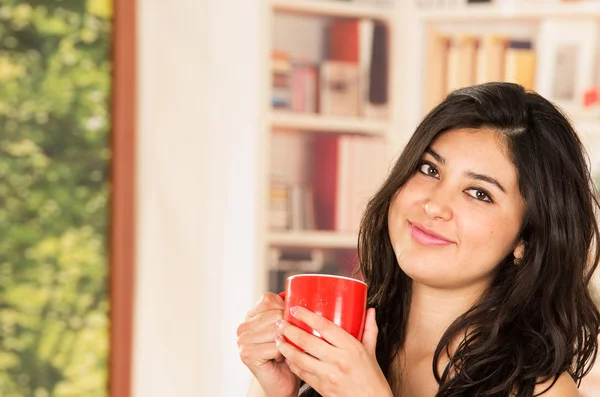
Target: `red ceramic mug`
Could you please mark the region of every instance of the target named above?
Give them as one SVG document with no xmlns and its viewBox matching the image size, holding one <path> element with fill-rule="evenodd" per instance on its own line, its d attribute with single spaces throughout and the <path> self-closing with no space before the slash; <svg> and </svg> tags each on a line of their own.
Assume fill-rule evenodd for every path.
<svg viewBox="0 0 600 397">
<path fill-rule="evenodd" d="M 328 319 L 345 330 L 357 339 L 362 340 L 366 315 L 367 285 L 362 281 L 346 277 L 332 275 L 310 274 L 301 274 L 288 277 L 286 281 L 286 290 L 279 295 L 285 300 L 284 319 L 288 322 L 316 336 L 321 337 L 319 333 L 289 314 L 289 308 L 296 306 L 301 306 Z"/>
</svg>

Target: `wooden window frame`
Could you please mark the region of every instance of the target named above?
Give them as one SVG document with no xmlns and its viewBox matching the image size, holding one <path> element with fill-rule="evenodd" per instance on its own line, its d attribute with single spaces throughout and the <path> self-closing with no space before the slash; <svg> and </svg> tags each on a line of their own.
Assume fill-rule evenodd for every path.
<svg viewBox="0 0 600 397">
<path fill-rule="evenodd" d="M 112 125 L 110 144 L 112 153 L 110 179 L 110 203 L 109 270 L 110 284 L 109 291 L 110 313 L 110 334 L 109 381 L 108 388 L 110 397 L 130 397 L 132 390 L 133 307 L 134 301 L 136 246 L 136 154 L 137 83 L 136 78 L 137 59 L 136 32 L 136 0 L 112 0 L 114 12 L 112 46 L 112 101 L 111 105 Z"/>
</svg>

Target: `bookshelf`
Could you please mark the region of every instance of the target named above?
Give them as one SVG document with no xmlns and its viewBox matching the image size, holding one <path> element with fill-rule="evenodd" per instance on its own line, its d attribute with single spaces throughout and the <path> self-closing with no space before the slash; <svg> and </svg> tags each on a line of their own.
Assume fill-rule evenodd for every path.
<svg viewBox="0 0 600 397">
<path fill-rule="evenodd" d="M 415 43 L 407 44 L 407 50 L 417 53 L 416 60 L 408 67 L 415 77 L 406 90 L 420 94 L 419 104 L 411 108 L 416 120 L 425 113 L 427 108 L 426 88 L 431 76 L 426 64 L 431 61 L 431 49 L 427 48 L 432 32 L 456 39 L 461 35 L 475 36 L 478 41 L 477 52 L 481 51 L 481 45 L 486 36 L 504 36 L 509 47 L 514 42 L 529 42 L 534 54 L 534 80 L 530 87 L 555 103 L 564 110 L 572 121 L 577 131 L 584 137 L 589 149 L 595 152 L 600 146 L 600 109 L 597 104 L 589 106 L 583 104 L 583 89 L 596 88 L 600 85 L 600 75 L 596 71 L 600 57 L 600 1 L 522 0 L 498 0 L 477 4 L 469 4 L 465 1 L 453 6 L 416 5 L 419 0 L 411 4 L 406 16 L 407 20 L 414 19 L 409 29 L 414 33 Z M 565 45 L 587 43 L 572 54 L 577 56 L 577 67 L 583 63 L 589 64 L 589 69 L 579 68 L 575 70 L 573 100 L 565 100 L 554 96 L 555 77 L 560 75 L 556 66 L 559 46 L 556 42 Z M 600 156 L 591 155 L 593 173 L 600 171 Z M 569 26 L 558 33 L 557 26 Z M 586 80 L 579 77 L 584 75 L 590 77 Z"/>
<path fill-rule="evenodd" d="M 258 211 L 259 261 L 259 272 L 264 275 L 257 291 L 269 290 L 271 267 L 267 264 L 270 250 L 274 248 L 305 251 L 322 250 L 328 254 L 350 253 L 357 248 L 357 230 L 273 230 L 269 223 L 270 193 L 273 165 L 278 162 L 291 161 L 299 155 L 273 157 L 282 138 L 290 140 L 290 147 L 300 146 L 303 139 L 310 140 L 320 136 L 341 136 L 383 140 L 385 144 L 385 168 L 391 165 L 427 110 L 427 85 L 431 79 L 427 69 L 429 60 L 428 43 L 432 28 L 450 36 L 464 32 L 476 36 L 499 34 L 519 40 L 530 40 L 536 52 L 543 42 L 543 26 L 546 21 L 559 20 L 577 23 L 581 20 L 600 22 L 600 1 L 520 0 L 494 0 L 489 4 L 467 4 L 467 0 L 396 0 L 395 5 L 365 5 L 366 1 L 359 2 L 330 0 L 263 0 L 264 23 L 262 27 L 263 65 L 261 72 L 261 86 L 262 90 L 260 122 L 262 134 L 260 145 L 260 200 L 261 204 Z M 323 52 L 324 29 L 332 20 L 367 19 L 386 24 L 388 33 L 387 57 L 388 75 L 387 86 L 388 94 L 386 117 L 341 116 L 273 108 L 271 101 L 274 92 L 272 74 L 273 61 L 272 51 L 290 42 L 288 53 L 302 53 L 304 61 L 318 62 Z M 594 152 L 600 153 L 600 107 L 584 108 L 563 105 L 587 147 Z M 537 60 L 536 74 L 548 72 L 547 59 Z M 600 170 L 600 157 L 591 155 L 593 172 Z M 418 2 L 429 2 L 430 6 L 417 6 Z M 534 85 L 533 89 L 547 96 Z M 587 37 L 581 37 L 579 41 L 586 42 Z M 329 266 L 328 271 L 336 271 Z"/>
<path fill-rule="evenodd" d="M 335 224 L 322 219 L 315 179 L 322 173 L 336 176 L 336 191 L 342 191 L 341 175 L 355 175 L 355 171 L 340 171 L 341 164 L 333 173 L 327 170 L 328 152 L 320 153 L 317 147 L 320 142 L 336 142 L 337 147 L 354 156 L 363 156 L 368 146 L 371 154 L 378 152 L 383 178 L 399 143 L 392 132 L 398 129 L 398 115 L 393 104 L 398 97 L 397 75 L 393 67 L 397 60 L 397 43 L 395 27 L 397 12 L 388 6 L 369 5 L 337 0 L 264 0 L 262 10 L 265 22 L 262 27 L 263 65 L 261 72 L 261 113 L 259 119 L 262 136 L 260 142 L 260 207 L 257 213 L 258 241 L 258 270 L 262 276 L 257 291 L 274 291 L 281 287 L 283 279 L 291 274 L 289 258 L 281 269 L 273 264 L 273 256 L 289 254 L 323 257 L 322 272 L 350 275 L 349 263 L 356 255 L 358 236 L 358 219 L 355 210 L 351 220 L 342 225 L 338 219 Z M 370 93 L 363 83 L 372 79 L 363 69 L 363 52 L 365 48 L 374 49 L 375 37 L 360 46 L 360 60 L 352 61 L 332 55 L 341 44 L 333 42 L 332 29 L 345 28 L 355 22 L 375 36 L 375 29 L 385 27 L 386 100 L 384 104 L 371 104 Z M 357 89 L 359 101 L 356 112 L 349 114 L 337 113 L 334 105 L 328 110 L 324 91 L 325 71 L 328 61 L 356 64 L 359 84 Z M 308 183 L 313 199 L 313 223 L 301 220 L 302 226 L 294 225 L 299 217 L 294 215 L 278 216 L 273 209 L 275 182 L 279 178 L 289 185 L 305 187 Z M 274 70 L 283 64 L 283 71 L 290 69 L 288 82 L 297 76 L 308 78 L 306 73 L 294 75 L 298 68 L 316 66 L 316 95 L 318 104 L 306 100 L 307 92 L 303 94 L 303 108 L 299 109 L 289 102 L 282 106 L 276 99 L 279 88 Z M 371 186 L 362 193 L 364 201 L 342 204 L 337 199 L 344 196 L 337 192 L 333 212 L 346 214 L 350 207 L 360 208 L 375 189 Z M 290 201 L 294 191 L 281 188 L 280 192 L 288 194 L 286 200 Z M 273 218 L 283 223 L 274 228 Z M 298 266 L 298 272 L 303 272 L 307 267 Z M 291 95 L 299 91 L 296 84 Z"/>
<path fill-rule="evenodd" d="M 465 31 L 472 35 L 495 34 L 517 34 L 517 39 L 530 39 L 535 49 L 542 42 L 541 27 L 544 22 L 555 19 L 574 22 L 581 20 L 600 22 L 600 1 L 520 0 L 496 0 L 491 4 L 466 5 L 466 0 L 396 0 L 396 6 L 376 7 L 347 1 L 321 0 L 264 0 L 261 4 L 262 21 L 261 26 L 262 62 L 259 82 L 261 89 L 259 123 L 261 134 L 259 142 L 259 204 L 256 215 L 258 245 L 256 262 L 258 274 L 257 294 L 282 288 L 281 281 L 289 267 L 273 270 L 273 251 L 290 251 L 295 255 L 307 254 L 308 259 L 324 258 L 323 271 L 334 273 L 340 271 L 340 264 L 348 263 L 356 248 L 358 236 L 355 230 L 348 231 L 303 229 L 273 230 L 269 224 L 272 174 L 274 162 L 288 163 L 298 158 L 305 159 L 305 155 L 284 155 L 274 158 L 278 140 L 288 139 L 293 147 L 301 146 L 304 138 L 311 139 L 316 136 L 346 136 L 385 140 L 386 148 L 385 158 L 388 165 L 392 163 L 426 111 L 425 88 L 430 78 L 427 71 L 428 56 L 427 45 L 431 27 L 447 33 L 458 33 Z M 336 19 L 371 19 L 384 22 L 388 27 L 389 36 L 388 55 L 388 112 L 385 118 L 337 116 L 314 113 L 304 113 L 272 108 L 272 51 L 283 42 L 296 40 L 298 44 L 287 49 L 291 52 L 304 52 L 313 61 L 320 56 L 322 37 L 314 33 Z M 587 147 L 596 153 L 600 153 L 600 113 L 597 106 L 589 109 L 565 108 Z M 434 4 L 449 3 L 462 5 L 441 7 L 416 7 L 418 1 Z M 545 72 L 548 65 L 546 61 L 537 63 L 536 73 Z M 600 161 L 592 156 L 592 170 L 598 172 Z M 295 18 L 303 18 L 300 29 L 294 29 Z M 580 42 L 587 42 L 588 37 L 579 37 Z M 308 42 L 310 48 L 300 48 Z"/>
</svg>

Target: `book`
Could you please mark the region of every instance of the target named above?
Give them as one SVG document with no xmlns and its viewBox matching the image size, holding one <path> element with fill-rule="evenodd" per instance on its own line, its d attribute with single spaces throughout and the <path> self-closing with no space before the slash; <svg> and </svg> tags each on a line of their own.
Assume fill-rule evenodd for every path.
<svg viewBox="0 0 600 397">
<path fill-rule="evenodd" d="M 303 206 L 304 208 L 303 200 L 304 200 L 301 186 L 296 184 L 290 187 L 289 205 L 291 218 L 290 229 L 296 231 L 304 229 L 304 225 Z"/>
<path fill-rule="evenodd" d="M 371 81 L 370 76 L 372 72 L 373 45 L 375 21 L 368 19 L 361 19 L 359 25 L 359 57 L 360 87 L 360 107 L 359 112 L 361 116 L 367 116 L 369 112 L 369 95 L 371 87 Z"/>
<path fill-rule="evenodd" d="M 291 110 L 298 112 L 304 112 L 313 113 L 317 112 L 318 96 L 317 91 L 318 83 L 317 66 L 307 63 L 303 63 L 294 63 L 291 75 Z"/>
<path fill-rule="evenodd" d="M 388 104 L 388 49 L 389 45 L 388 40 L 388 30 L 386 25 L 380 22 L 376 22 L 374 26 L 372 43 L 371 64 L 369 71 L 369 102 L 373 104 L 380 105 Z"/>
<path fill-rule="evenodd" d="M 272 86 L 275 87 L 288 87 L 290 84 L 290 76 L 287 74 L 278 74 L 274 73 L 272 76 Z"/>
<path fill-rule="evenodd" d="M 441 35 L 433 26 L 430 26 L 427 37 L 427 77 L 425 99 L 425 103 L 426 111 L 431 110 L 443 100 L 448 91 L 448 75 L 449 49 L 451 42 L 451 38 L 445 35 Z"/>
<path fill-rule="evenodd" d="M 287 52 L 279 50 L 273 50 L 271 53 L 271 70 L 273 73 L 286 74 L 290 72 L 292 67 L 289 55 Z"/>
<path fill-rule="evenodd" d="M 314 207 L 317 229 L 332 230 L 357 233 L 362 215 L 369 200 L 379 187 L 387 175 L 388 169 L 385 140 L 381 138 L 347 135 L 320 135 L 313 140 L 313 175 Z"/>
<path fill-rule="evenodd" d="M 468 34 L 462 34 L 452 39 L 450 44 L 448 58 L 448 85 L 447 90 L 449 92 L 462 87 L 470 86 L 475 84 L 477 59 L 478 37 Z"/>
<path fill-rule="evenodd" d="M 298 231 L 299 230 L 311 230 L 315 229 L 314 210 L 312 188 L 309 186 L 296 184 L 289 187 L 290 194 L 288 196 L 289 219 L 290 217 L 289 229 Z"/>
<path fill-rule="evenodd" d="M 290 87 L 272 87 L 272 107 L 276 109 L 289 109 L 291 105 L 292 92 Z"/>
<path fill-rule="evenodd" d="M 320 112 L 323 114 L 354 117 L 359 115 L 360 101 L 360 72 L 357 64 L 351 62 L 335 61 L 326 61 L 321 64 L 319 84 L 320 88 L 319 103 Z"/>
<path fill-rule="evenodd" d="M 349 168 L 350 160 L 350 136 L 327 134 L 314 135 L 312 143 L 312 180 L 315 220 L 315 227 L 319 230 L 344 230 L 349 228 L 348 219 L 344 215 L 348 210 L 347 196 L 348 186 L 350 182 Z"/>
<path fill-rule="evenodd" d="M 536 55 L 533 49 L 532 42 L 527 40 L 511 40 L 508 44 L 508 48 L 506 49 L 505 66 L 505 81 L 519 84 L 530 90 L 534 89 L 536 64 Z"/>
<path fill-rule="evenodd" d="M 480 45 L 477 57 L 477 74 L 476 83 L 480 84 L 488 82 L 497 82 L 504 81 L 505 71 L 505 60 L 508 41 L 506 37 L 495 35 L 485 35 L 480 41 Z"/>
<path fill-rule="evenodd" d="M 380 186 L 384 181 L 388 173 L 388 162 L 386 159 L 386 147 L 385 140 L 382 138 L 359 136 L 350 136 L 350 142 L 348 171 L 349 179 L 347 190 L 344 194 L 348 203 L 346 212 L 341 216 L 347 217 L 347 221 L 342 224 L 346 231 L 357 232 L 364 212 L 371 197 L 376 193 Z M 340 210 L 344 211 L 344 207 Z"/>
<path fill-rule="evenodd" d="M 303 190 L 303 225 L 305 230 L 314 230 L 316 227 L 315 222 L 314 199 L 313 190 L 311 186 L 305 186 Z"/>
<path fill-rule="evenodd" d="M 334 19 L 329 26 L 329 52 L 327 59 L 331 61 L 340 61 L 358 64 L 360 63 L 360 19 Z"/>
<path fill-rule="evenodd" d="M 292 64 L 288 55 L 285 51 L 273 50 L 271 54 L 271 65 L 272 85 L 271 106 L 276 109 L 288 109 L 291 107 L 292 97 L 291 82 Z"/>
<path fill-rule="evenodd" d="M 368 116 L 386 113 L 386 109 L 381 109 L 387 103 L 388 59 L 388 37 L 387 26 L 380 22 L 369 19 L 339 19 L 331 22 L 328 31 L 328 51 L 327 60 L 352 63 L 358 65 L 359 79 L 359 109 L 358 114 L 362 116 Z"/>
<path fill-rule="evenodd" d="M 306 186 L 310 185 L 311 174 L 310 169 L 312 163 L 310 159 L 312 147 L 311 139 L 310 135 L 290 132 L 275 131 L 271 136 L 271 140 L 269 157 L 270 179 L 273 184 L 277 183 L 285 185 L 289 187 L 295 185 Z"/>
<path fill-rule="evenodd" d="M 271 230 L 287 230 L 290 226 L 289 190 L 289 187 L 284 183 L 276 182 L 272 182 L 270 189 L 269 214 L 269 225 Z"/>
</svg>

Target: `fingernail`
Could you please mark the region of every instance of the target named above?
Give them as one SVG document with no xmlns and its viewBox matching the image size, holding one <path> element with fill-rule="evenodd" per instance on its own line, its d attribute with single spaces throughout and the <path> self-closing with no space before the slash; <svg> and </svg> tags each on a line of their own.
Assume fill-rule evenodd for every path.
<svg viewBox="0 0 600 397">
<path fill-rule="evenodd" d="M 278 346 L 281 342 L 281 336 L 277 335 L 275 337 L 275 341 Z"/>
<path fill-rule="evenodd" d="M 284 320 L 282 319 L 281 319 L 277 321 L 275 325 L 277 330 L 278 329 L 279 329 Z"/>
<path fill-rule="evenodd" d="M 291 307 L 289 311 L 292 316 L 295 316 L 298 309 L 298 306 L 294 306 L 292 307 Z"/>
</svg>

